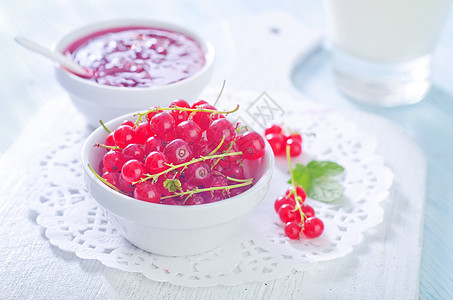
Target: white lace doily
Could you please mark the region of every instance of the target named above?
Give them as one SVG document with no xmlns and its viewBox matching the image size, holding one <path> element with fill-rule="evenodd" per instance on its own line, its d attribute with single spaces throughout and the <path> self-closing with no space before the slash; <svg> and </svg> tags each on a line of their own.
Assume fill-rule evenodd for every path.
<svg viewBox="0 0 453 300">
<path fill-rule="evenodd" d="M 282 116 L 274 116 L 274 122 L 284 121 L 289 127 L 313 134 L 304 136 L 302 161 L 306 162 L 312 159 L 336 161 L 346 169 L 341 181 L 345 188 L 343 200 L 328 204 L 306 199 L 326 225 L 322 236 L 314 240 L 304 239 L 290 241 L 284 236 L 283 225 L 273 208 L 273 201 L 286 190 L 289 177 L 284 161 L 277 162 L 269 192 L 264 201 L 254 210 L 241 230 L 224 245 L 205 254 L 187 257 L 166 257 L 152 254 L 139 249 L 127 242 L 109 222 L 85 188 L 79 159 L 82 142 L 89 133 L 82 121 L 78 123 L 80 127 L 72 126 L 61 136 L 55 138 L 55 142 L 32 158 L 37 164 L 33 172 L 35 181 L 28 191 L 30 207 L 38 213 L 37 222 L 46 229 L 45 234 L 52 244 L 64 250 L 73 252 L 82 259 L 96 259 L 107 266 L 131 272 L 138 272 L 153 280 L 188 286 L 236 285 L 245 282 L 272 280 L 286 276 L 293 270 L 303 270 L 314 263 L 346 256 L 362 239 L 363 232 L 381 222 L 383 218 L 383 209 L 379 204 L 387 198 L 394 176 L 380 156 L 375 154 L 376 139 L 359 130 L 334 110 L 319 107 L 309 102 L 295 102 L 283 94 L 272 94 L 273 99 L 287 112 Z M 218 106 L 230 106 L 240 102 L 243 108 L 258 105 L 256 93 L 234 91 L 223 95 Z M 240 114 L 241 119 L 253 127 L 258 126 L 249 110 Z M 71 114 L 71 108 L 64 113 Z"/>
</svg>

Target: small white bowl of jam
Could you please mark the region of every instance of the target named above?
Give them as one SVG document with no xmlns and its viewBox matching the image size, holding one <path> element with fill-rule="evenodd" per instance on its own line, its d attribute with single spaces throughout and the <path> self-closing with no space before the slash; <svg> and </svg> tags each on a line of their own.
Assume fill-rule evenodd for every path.
<svg viewBox="0 0 453 300">
<path fill-rule="evenodd" d="M 75 106 L 85 116 L 92 127 L 97 127 L 100 120 L 108 120 L 124 114 L 149 108 L 153 106 L 167 106 L 175 99 L 180 98 L 195 100 L 211 78 L 214 59 L 214 47 L 196 33 L 182 26 L 155 20 L 139 19 L 123 19 L 100 22 L 83 27 L 66 34 L 55 46 L 55 50 L 69 57 L 92 74 L 89 78 L 82 78 L 57 66 L 55 68 L 57 80 L 68 93 Z"/>
</svg>

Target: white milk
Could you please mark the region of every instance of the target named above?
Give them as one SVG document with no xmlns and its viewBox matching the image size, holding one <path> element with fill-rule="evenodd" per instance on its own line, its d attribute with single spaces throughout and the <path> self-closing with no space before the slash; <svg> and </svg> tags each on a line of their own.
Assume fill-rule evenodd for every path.
<svg viewBox="0 0 453 300">
<path fill-rule="evenodd" d="M 449 11 L 451 0 L 324 0 L 326 11 L 326 18 L 331 40 L 335 46 L 348 53 L 361 58 L 382 62 L 402 62 L 417 58 L 430 53 L 433 49 Z"/>
</svg>

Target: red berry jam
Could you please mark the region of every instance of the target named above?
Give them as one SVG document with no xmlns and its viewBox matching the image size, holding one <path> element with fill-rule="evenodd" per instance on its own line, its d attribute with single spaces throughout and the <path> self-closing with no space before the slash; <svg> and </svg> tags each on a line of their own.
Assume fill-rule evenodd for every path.
<svg viewBox="0 0 453 300">
<path fill-rule="evenodd" d="M 157 28 L 145 27 L 122 27 L 99 31 L 80 39 L 71 44 L 65 49 L 64 53 L 81 66 L 94 71 L 94 76 L 88 80 L 93 80 L 100 84 L 113 86 L 138 87 L 162 86 L 177 82 L 191 76 L 200 70 L 205 65 L 205 54 L 201 46 L 193 39 L 181 33 Z"/>
</svg>

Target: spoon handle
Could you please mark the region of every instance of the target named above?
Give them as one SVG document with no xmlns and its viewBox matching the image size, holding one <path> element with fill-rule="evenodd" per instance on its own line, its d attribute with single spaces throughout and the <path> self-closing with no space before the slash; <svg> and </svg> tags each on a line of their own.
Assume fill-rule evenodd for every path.
<svg viewBox="0 0 453 300">
<path fill-rule="evenodd" d="M 80 76 L 85 77 L 91 77 L 89 71 L 88 71 L 72 61 L 62 54 L 57 52 L 52 51 L 27 39 L 23 37 L 18 36 L 14 38 L 16 42 L 29 50 L 42 55 L 56 62 L 73 73 Z"/>
</svg>

